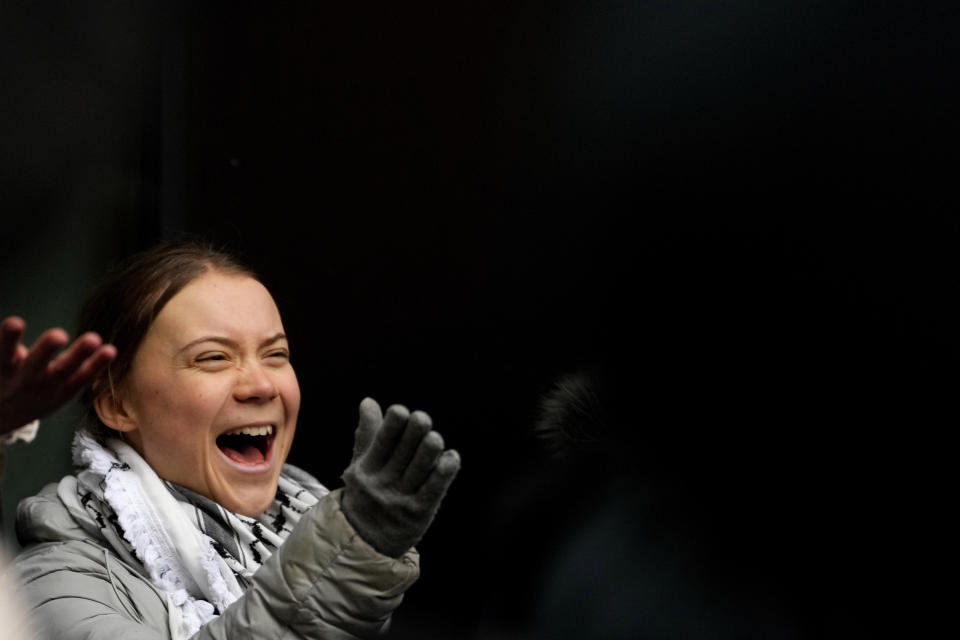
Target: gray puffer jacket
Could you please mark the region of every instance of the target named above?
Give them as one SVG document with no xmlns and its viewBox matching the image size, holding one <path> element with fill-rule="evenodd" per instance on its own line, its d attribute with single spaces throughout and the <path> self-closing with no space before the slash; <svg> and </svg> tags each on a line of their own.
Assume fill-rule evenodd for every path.
<svg viewBox="0 0 960 640">
<path fill-rule="evenodd" d="M 327 495 L 302 518 L 285 542 L 255 574 L 250 588 L 224 612 L 193 636 L 194 640 L 287 639 L 348 639 L 373 637 L 387 630 L 391 612 L 400 604 L 404 592 L 419 576 L 419 557 L 414 549 L 397 560 L 377 553 L 353 530 L 340 510 L 340 489 Z M 55 483 L 44 488 L 41 493 L 20 503 L 17 516 L 17 534 L 25 549 L 10 565 L 21 585 L 19 594 L 44 637 L 65 640 L 169 640 L 167 596 L 149 582 L 140 568 L 123 563 L 104 540 L 93 538 L 76 522 L 59 499 Z"/>
</svg>

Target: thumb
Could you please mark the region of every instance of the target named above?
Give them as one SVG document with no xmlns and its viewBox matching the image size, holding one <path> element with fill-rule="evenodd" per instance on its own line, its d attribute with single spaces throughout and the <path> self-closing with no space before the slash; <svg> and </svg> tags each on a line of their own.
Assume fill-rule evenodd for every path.
<svg viewBox="0 0 960 640">
<path fill-rule="evenodd" d="M 380 427 L 383 421 L 382 411 L 378 403 L 371 398 L 367 397 L 362 400 L 359 406 L 359 421 L 358 426 L 355 432 L 355 437 L 352 460 L 356 460 L 369 446 Z"/>
</svg>

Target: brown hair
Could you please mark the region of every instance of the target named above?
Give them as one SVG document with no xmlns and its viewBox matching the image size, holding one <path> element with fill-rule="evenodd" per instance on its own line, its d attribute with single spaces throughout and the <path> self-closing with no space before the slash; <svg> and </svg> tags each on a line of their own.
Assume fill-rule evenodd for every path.
<svg viewBox="0 0 960 640">
<path fill-rule="evenodd" d="M 86 408 L 86 426 L 96 436 L 101 438 L 111 433 L 100 420 L 94 408 L 94 399 L 107 388 L 112 393 L 127 375 L 139 346 L 156 317 L 170 299 L 195 279 L 211 270 L 233 275 L 247 276 L 259 280 L 255 273 L 226 251 L 200 241 L 193 240 L 185 242 L 164 243 L 130 256 L 114 267 L 88 298 L 80 313 L 78 334 L 87 331 L 97 332 L 105 342 L 117 347 L 117 357 L 84 392 L 81 399 Z"/>
</svg>

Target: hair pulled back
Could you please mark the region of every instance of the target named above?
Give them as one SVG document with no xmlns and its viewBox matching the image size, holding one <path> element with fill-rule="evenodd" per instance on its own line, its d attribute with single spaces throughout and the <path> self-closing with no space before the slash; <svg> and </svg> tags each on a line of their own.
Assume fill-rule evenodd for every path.
<svg viewBox="0 0 960 640">
<path fill-rule="evenodd" d="M 99 419 L 94 406 L 94 398 L 108 390 L 113 395 L 128 373 L 138 348 L 155 319 L 170 299 L 194 280 L 210 271 L 259 279 L 253 271 L 228 252 L 201 241 L 163 243 L 130 256 L 115 266 L 88 298 L 81 310 L 79 320 L 79 333 L 94 331 L 117 349 L 117 356 L 83 393 L 81 399 L 86 409 L 85 427 L 101 439 L 112 433 Z"/>
</svg>

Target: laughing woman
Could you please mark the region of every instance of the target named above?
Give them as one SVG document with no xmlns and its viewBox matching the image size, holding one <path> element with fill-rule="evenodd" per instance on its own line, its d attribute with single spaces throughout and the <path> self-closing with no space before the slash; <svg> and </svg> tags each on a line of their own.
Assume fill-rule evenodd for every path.
<svg viewBox="0 0 960 640">
<path fill-rule="evenodd" d="M 391 405 L 384 414 L 372 399 L 362 401 L 352 461 L 343 475 L 344 487 L 330 492 L 306 472 L 284 463 L 293 443 L 301 396 L 280 314 L 269 292 L 252 272 L 224 254 L 197 244 L 165 245 L 136 255 L 119 267 L 86 304 L 80 327 L 90 333 L 86 372 L 93 380 L 83 395 L 89 417 L 74 439 L 73 452 L 77 472 L 20 503 L 16 527 L 24 550 L 13 562 L 30 615 L 52 639 L 163 638 L 366 638 L 386 631 L 391 613 L 420 572 L 415 546 L 429 525 L 460 465 L 458 453 L 447 449 L 425 413 Z"/>
</svg>

